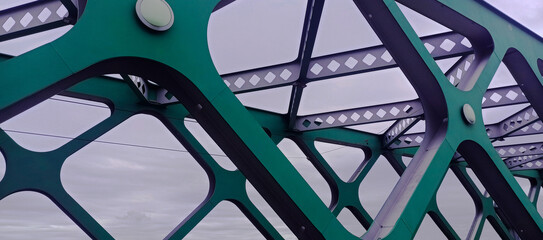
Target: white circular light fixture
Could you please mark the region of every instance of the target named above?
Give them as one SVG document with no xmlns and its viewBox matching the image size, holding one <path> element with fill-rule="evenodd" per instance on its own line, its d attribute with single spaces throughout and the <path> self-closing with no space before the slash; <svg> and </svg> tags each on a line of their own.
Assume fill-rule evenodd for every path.
<svg viewBox="0 0 543 240">
<path fill-rule="evenodd" d="M 174 15 L 173 11 L 169 5 L 165 0 L 138 0 L 136 4 L 136 12 L 138 17 L 144 25 L 154 30 L 159 31 L 165 31 L 169 29 L 173 25 L 174 19 Z"/>
</svg>

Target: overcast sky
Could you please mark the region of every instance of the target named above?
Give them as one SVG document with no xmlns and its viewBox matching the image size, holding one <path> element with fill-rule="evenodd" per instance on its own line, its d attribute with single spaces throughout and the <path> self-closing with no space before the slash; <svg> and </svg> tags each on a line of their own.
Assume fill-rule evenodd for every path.
<svg viewBox="0 0 543 240">
<path fill-rule="evenodd" d="M 158 120 L 148 115 L 136 115 L 67 159 L 61 174 L 64 187 L 108 232 L 118 239 L 160 239 L 165 236 L 204 200 L 210 185 L 204 171 Z M 292 61 L 297 55 L 306 2 L 302 0 L 271 0 L 261 1 L 240 0 L 214 14 L 210 21 L 209 32 L 210 51 L 219 73 L 226 73 Z M 109 109 L 103 104 L 77 100 L 80 104 L 68 103 L 74 99 L 57 96 L 5 122 L 0 125 L 18 143 L 29 150 L 42 152 L 54 150 L 109 116 Z M 397 68 L 326 81 L 312 83 L 305 89 L 300 109 L 300 115 L 418 98 L 413 88 Z M 0 200 L 0 239 L 82 239 L 89 238 L 47 198 L 37 193 L 21 192 Z M 327 0 L 316 42 L 313 57 L 381 44 L 379 40 L 371 31 L 352 2 L 341 0 Z M 225 202 L 218 205 L 189 235 L 188 239 L 258 239 L 263 237 L 233 204 Z M 449 171 L 438 193 L 438 205 L 455 230 L 463 237 L 467 234 L 475 212 L 474 204 L 453 174 Z M 372 217 L 376 216 L 381 206 L 399 178 L 384 158 L 380 158 L 360 187 L 361 202 Z M 534 0 L 513 1 L 505 0 L 487 1 L 543 36 L 543 2 Z M 326 205 L 330 203 L 330 187 L 306 159 L 300 149 L 290 140 L 285 140 L 278 145 Z M 363 158 L 363 152 L 359 149 L 323 143 L 315 143 L 318 149 L 342 179 L 347 179 Z M 265 91 L 237 95 L 245 105 L 280 113 L 286 113 L 291 87 L 284 87 Z M 18 55 L 56 38 L 71 28 L 64 27 L 44 33 L 0 43 L 0 52 L 14 55 Z M 237 169 L 195 121 L 186 121 L 186 126 L 220 165 L 229 170 Z M 247 188 L 250 198 L 286 239 L 295 239 L 290 231 L 252 187 L 248 183 Z M 407 9 L 402 8 L 420 36 L 446 31 L 447 29 L 423 18 Z M 425 218 L 416 239 L 440 239 L 439 230 L 429 218 Z M 338 218 L 353 234 L 362 235 L 365 231 L 348 211 L 342 211 Z M 516 84 L 504 67 L 500 67 L 492 87 Z M 381 133 L 392 124 L 388 122 L 353 128 L 377 133 Z M 495 110 L 487 110 L 484 117 L 487 124 L 501 120 Z M 0 9 L 22 4 L 24 0 L 2 0 Z M 485 227 L 484 239 L 497 239 L 489 226 Z M 60 136 L 48 137 L 13 132 L 13 130 Z M 497 110 L 512 113 L 520 107 L 516 106 Z M 445 70 L 453 61 L 442 61 L 438 64 Z M 4 176 L 5 162 L 0 160 L 0 178 Z M 421 131 L 425 128 L 421 122 L 413 131 Z M 521 179 L 521 183 L 526 191 L 527 182 Z M 375 79 L 379 79 L 379 84 L 371 84 Z"/>
</svg>

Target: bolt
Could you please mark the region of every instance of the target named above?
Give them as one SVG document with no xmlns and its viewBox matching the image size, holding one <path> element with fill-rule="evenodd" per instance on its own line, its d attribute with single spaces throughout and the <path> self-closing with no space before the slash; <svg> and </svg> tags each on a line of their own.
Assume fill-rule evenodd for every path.
<svg viewBox="0 0 543 240">
<path fill-rule="evenodd" d="M 468 104 L 464 104 L 462 108 L 462 112 L 464 120 L 470 125 L 471 125 L 475 124 L 476 120 L 476 116 L 474 111 L 472 107 Z"/>
</svg>

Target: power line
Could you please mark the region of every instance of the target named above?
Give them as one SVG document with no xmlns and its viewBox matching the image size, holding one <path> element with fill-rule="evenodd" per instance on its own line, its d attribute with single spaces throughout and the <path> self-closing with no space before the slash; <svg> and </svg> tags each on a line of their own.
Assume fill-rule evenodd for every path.
<svg viewBox="0 0 543 240">
<path fill-rule="evenodd" d="M 81 141 L 98 143 L 115 145 L 132 147 L 149 149 L 158 150 L 169 151 L 173 152 L 190 153 L 186 150 L 177 149 L 169 148 L 152 146 L 146 145 L 136 144 L 132 144 L 119 142 L 99 140 L 94 140 L 94 141 L 78 138 L 64 136 L 49 134 L 31 132 L 18 130 L 8 129 L 3 129 L 3 131 L 8 132 L 22 134 L 38 136 L 45 137 L 65 139 Z M 223 154 L 209 153 L 205 153 L 197 152 L 200 154 L 207 154 L 211 156 L 224 157 L 228 157 Z"/>
<path fill-rule="evenodd" d="M 81 141 L 98 143 L 114 145 L 131 147 L 149 149 L 156 150 L 160 150 L 173 152 L 190 153 L 186 150 L 169 148 L 152 146 L 139 144 L 134 144 L 118 142 L 111 141 L 97 140 L 92 141 L 75 137 L 70 137 L 50 134 L 40 133 L 25 131 L 9 129 L 1 129 L 5 132 L 9 132 L 13 133 L 30 135 L 39 136 L 43 137 L 56 138 Z M 229 158 L 224 154 L 213 153 L 205 152 L 207 153 L 197 152 L 200 154 L 207 154 L 214 157 L 224 157 Z M 287 158 L 302 158 L 307 159 L 307 156 L 284 156 Z M 321 153 L 321 155 L 326 153 L 331 151 Z M 337 150 L 340 148 L 331 150 L 332 151 Z M 344 147 L 339 147 L 342 148 Z"/>
<path fill-rule="evenodd" d="M 102 108 L 107 109 L 111 109 L 108 106 L 95 104 L 80 102 L 74 101 L 72 100 L 60 99 L 52 97 L 51 96 L 50 100 L 53 100 L 63 102 L 75 104 L 87 106 Z"/>
<path fill-rule="evenodd" d="M 1 129 L 6 132 L 7 132 L 37 136 L 55 138 L 82 141 L 123 146 L 140 148 L 156 150 L 160 150 L 173 152 L 190 153 L 186 150 L 160 147 L 138 144 L 132 144 L 119 142 L 99 140 L 94 140 L 94 141 L 73 137 L 63 136 L 51 134 L 41 133 L 26 131 L 10 129 Z M 51 97 L 50 100 L 86 106 L 106 109 L 110 109 L 108 106 L 88 103 L 71 100 L 55 98 L 56 97 Z M 205 153 L 197 152 L 200 154 L 207 154 L 214 157 L 224 157 L 229 158 L 225 154 L 211 153 L 207 152 Z M 319 153 L 323 155 L 346 147 L 347 146 L 343 146 L 323 152 Z M 307 156 L 284 156 L 288 158 L 303 159 L 307 159 Z M 184 121 L 195 123 L 199 123 L 195 119 L 185 118 Z"/>
</svg>

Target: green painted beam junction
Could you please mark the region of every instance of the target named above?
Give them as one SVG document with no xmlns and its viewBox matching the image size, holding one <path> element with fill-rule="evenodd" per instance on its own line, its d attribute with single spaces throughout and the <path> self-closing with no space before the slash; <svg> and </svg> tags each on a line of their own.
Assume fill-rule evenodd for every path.
<svg viewBox="0 0 543 240">
<path fill-rule="evenodd" d="M 425 216 L 429 216 L 447 239 L 480 239 L 486 221 L 502 239 L 543 239 L 543 220 L 535 207 L 542 184 L 543 139 L 504 146 L 495 144 L 514 136 L 536 136 L 543 133 L 541 121 L 538 116 L 543 114 L 543 39 L 484 2 L 468 0 L 351 0 L 383 44 L 312 58 L 325 0 L 308 0 L 299 49 L 295 61 L 220 75 L 213 62 L 208 45 L 208 24 L 211 15 L 231 7 L 232 0 L 165 1 L 161 0 L 43 0 L 0 11 L 0 19 L 10 19 L 18 23 L 0 22 L 0 41 L 6 41 L 68 25 L 74 25 L 68 32 L 56 40 L 16 57 L 2 56 L 0 63 L 0 122 L 5 121 L 55 95 L 105 103 L 111 111 L 111 116 L 52 152 L 35 152 L 19 146 L 4 130 L 0 131 L 0 148 L 6 160 L 6 174 L 0 182 L 0 200 L 20 191 L 34 191 L 46 196 L 92 239 L 113 239 L 112 235 L 77 202 L 63 187 L 60 176 L 63 165 L 67 158 L 134 115 L 142 113 L 155 116 L 166 126 L 206 172 L 210 182 L 210 190 L 204 201 L 165 237 L 169 239 L 184 239 L 222 200 L 234 203 L 266 239 L 284 238 L 248 197 L 245 182 L 249 181 L 298 239 L 414 239 Z M 419 97 L 413 101 L 363 105 L 367 107 L 337 109 L 333 111 L 303 116 L 299 112 L 305 87 L 317 81 L 333 81 L 340 77 L 381 71 L 387 69 L 400 69 Z M 477 211 L 467 235 L 458 233 L 437 206 L 436 195 L 448 170 L 453 172 L 474 202 Z M 382 155 L 401 177 L 375 217 L 370 216 L 359 195 L 360 186 Z M 331 203 L 326 205 L 276 145 L 284 139 L 291 139 L 302 151 L 331 189 Z M 365 158 L 347 182 L 339 176 L 315 146 L 315 140 L 362 149 Z M 292 86 L 287 113 L 282 114 L 244 107 L 235 94 L 263 91 L 285 86 Z M 220 166 L 183 124 L 186 117 L 197 121 L 238 168 L 234 172 Z M 452 31 L 430 36 L 419 36 L 399 6 L 409 8 Z M 530 105 L 494 124 L 483 123 L 483 110 L 524 103 Z M 501 62 L 507 67 L 518 85 L 506 88 L 488 88 Z M 362 236 L 354 236 L 336 217 L 347 208 L 366 231 Z M 384 133 L 378 135 L 347 127 L 393 121 Z M 514 177 L 527 178 L 531 184 L 530 192 L 526 195 Z M 457 59 L 448 70 L 442 71 L 436 62 L 443 59 Z M 40 15 L 46 9 L 57 9 L 62 6 L 67 10 L 64 14 Z M 425 123 L 423 132 L 408 131 L 421 121 Z M 28 21 L 23 19 L 26 13 L 43 17 Z M 103 76 L 107 74 L 120 74 L 122 79 Z M 479 180 L 486 191 L 480 191 L 476 184 Z M 407 167 L 402 158 L 413 158 Z"/>
</svg>

